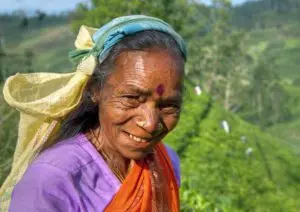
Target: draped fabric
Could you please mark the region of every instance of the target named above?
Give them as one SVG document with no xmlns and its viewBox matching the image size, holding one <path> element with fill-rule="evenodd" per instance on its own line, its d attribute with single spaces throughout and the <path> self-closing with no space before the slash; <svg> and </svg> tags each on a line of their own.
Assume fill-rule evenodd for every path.
<svg viewBox="0 0 300 212">
<path fill-rule="evenodd" d="M 54 141 L 51 140 L 58 130 L 64 117 L 76 107 L 79 103 L 84 89 L 95 67 L 95 58 L 91 57 L 87 57 L 78 65 L 76 71 L 72 73 L 43 73 L 17 74 L 8 78 L 5 83 L 3 91 L 4 98 L 8 104 L 20 112 L 20 118 L 18 132 L 18 138 L 13 159 L 12 167 L 10 172 L 3 184 L 0 190 L 0 211 L 8 211 L 12 192 L 14 187 L 21 178 L 29 165 L 45 145 L 46 146 Z M 76 40 L 77 48 L 88 48 L 87 43 L 91 43 L 91 36 L 87 27 L 82 27 Z"/>
<path fill-rule="evenodd" d="M 39 154 L 35 160 L 30 164 L 25 173 L 14 189 L 9 210 L 10 212 L 35 211 L 62 211 L 103 212 L 121 188 L 122 184 L 107 164 L 105 160 L 89 140 L 83 132 L 79 134 L 55 144 Z M 178 185 L 180 185 L 180 163 L 176 152 L 166 145 L 164 145 L 170 159 L 176 178 Z M 163 189 L 158 189 L 159 194 L 156 195 L 161 199 L 161 195 Z M 159 211 L 170 211 L 166 206 L 165 209 Z M 159 185 L 164 184 L 158 178 Z M 150 162 L 150 169 L 153 168 Z"/>
<path fill-rule="evenodd" d="M 153 185 L 155 183 L 163 183 L 161 182 L 152 182 L 152 176 L 151 169 L 146 159 L 144 159 L 135 163 L 131 171 L 126 178 L 115 196 L 105 210 L 107 212 L 123 212 L 127 211 L 134 212 L 151 212 L 160 207 L 160 205 L 152 204 L 154 196 Z M 156 151 L 160 167 L 162 168 L 165 185 L 161 187 L 166 191 L 158 191 L 167 195 L 167 204 L 168 211 L 176 212 L 179 211 L 179 202 L 178 187 L 176 179 L 169 156 L 163 144 L 159 143 L 156 147 Z"/>
<path fill-rule="evenodd" d="M 110 22 L 106 24 L 96 31 L 92 28 L 87 28 L 88 33 L 92 33 L 92 39 L 94 44 L 92 45 L 88 42 L 86 42 L 86 48 L 77 48 L 69 53 L 69 58 L 76 63 L 83 57 L 87 57 L 91 55 L 99 59 L 100 63 L 104 61 L 109 54 L 110 51 L 113 46 L 127 36 L 133 35 L 139 32 L 147 30 L 154 30 L 158 31 L 163 32 L 169 35 L 174 39 L 182 53 L 185 60 L 187 56 L 187 53 L 185 43 L 181 36 L 175 32 L 173 28 L 168 24 L 160 19 L 152 17 L 141 15 L 133 15 L 129 16 L 125 16 L 114 19 Z"/>
</svg>

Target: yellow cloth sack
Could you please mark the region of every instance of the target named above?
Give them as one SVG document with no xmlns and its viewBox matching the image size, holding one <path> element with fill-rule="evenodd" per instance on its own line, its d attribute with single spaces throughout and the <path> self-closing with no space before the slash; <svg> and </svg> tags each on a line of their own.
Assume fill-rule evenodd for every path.
<svg viewBox="0 0 300 212">
<path fill-rule="evenodd" d="M 96 64 L 96 59 L 93 55 L 82 59 L 75 72 L 71 73 L 43 73 L 17 74 L 8 78 L 5 83 L 3 90 L 4 97 L 9 105 L 17 109 L 20 113 L 20 118 L 17 144 L 13 158 L 13 162 L 11 171 L 0 190 L 0 212 L 7 212 L 9 207 L 12 192 L 14 187 L 22 177 L 27 168 L 43 147 L 52 142 L 51 139 L 59 128 L 63 117 L 75 108 L 79 103 L 81 99 L 82 93 L 87 83 L 89 78 L 92 74 Z M 75 42 L 76 49 L 91 49 L 93 46 L 92 36 L 96 29 L 82 26 Z"/>
</svg>

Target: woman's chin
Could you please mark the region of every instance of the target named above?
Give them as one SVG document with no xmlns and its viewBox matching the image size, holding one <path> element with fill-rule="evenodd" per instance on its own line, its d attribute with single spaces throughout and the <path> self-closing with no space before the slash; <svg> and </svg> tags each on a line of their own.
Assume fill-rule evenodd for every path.
<svg viewBox="0 0 300 212">
<path fill-rule="evenodd" d="M 159 144 L 159 139 L 158 141 L 146 142 L 138 142 L 129 137 L 127 133 L 122 133 L 120 138 L 117 140 L 120 142 L 114 142 L 120 144 L 116 147 L 118 150 L 118 151 L 124 158 L 132 160 L 140 160 L 144 158 L 153 151 L 153 150 L 158 142 Z"/>
<path fill-rule="evenodd" d="M 145 158 L 145 157 L 151 153 L 151 151 L 147 152 L 132 152 L 122 155 L 126 158 L 132 160 L 141 160 Z"/>
</svg>

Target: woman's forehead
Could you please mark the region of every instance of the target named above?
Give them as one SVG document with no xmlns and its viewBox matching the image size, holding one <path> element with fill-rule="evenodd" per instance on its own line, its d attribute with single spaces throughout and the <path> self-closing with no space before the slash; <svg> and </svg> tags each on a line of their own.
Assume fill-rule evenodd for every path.
<svg viewBox="0 0 300 212">
<path fill-rule="evenodd" d="M 116 61 L 116 65 L 120 67 L 121 66 L 131 66 L 131 69 L 133 66 L 139 69 L 144 68 L 145 65 L 153 65 L 163 67 L 167 68 L 178 69 L 180 65 L 178 58 L 169 52 L 168 50 L 160 48 L 150 48 L 152 49 L 138 50 L 131 50 L 123 52 L 117 57 Z"/>
<path fill-rule="evenodd" d="M 154 90 L 160 95 L 169 90 L 174 90 L 180 89 L 183 75 L 179 69 L 182 67 L 178 67 L 178 63 L 179 64 L 174 56 L 170 55 L 167 51 L 162 50 L 160 51 L 136 51 L 126 52 L 118 57 L 114 72 L 112 74 L 110 79 L 108 79 L 110 83 L 119 84 L 118 88 L 119 87 L 124 87 L 132 88 L 133 86 L 141 88 Z"/>
<path fill-rule="evenodd" d="M 129 94 L 136 94 L 146 96 L 152 96 L 153 94 L 158 97 L 165 97 L 173 99 L 175 99 L 182 96 L 182 91 L 180 86 L 173 88 L 166 88 L 164 84 L 157 84 L 156 87 L 145 87 L 148 85 L 137 83 L 124 82 L 114 88 L 114 92 L 116 95 Z"/>
</svg>

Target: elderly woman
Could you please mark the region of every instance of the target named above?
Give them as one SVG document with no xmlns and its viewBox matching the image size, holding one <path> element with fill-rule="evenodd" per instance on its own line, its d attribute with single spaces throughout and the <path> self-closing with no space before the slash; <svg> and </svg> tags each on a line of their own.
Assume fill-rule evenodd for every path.
<svg viewBox="0 0 300 212">
<path fill-rule="evenodd" d="M 184 68 L 186 54 L 185 45 L 182 39 L 168 24 L 157 18 L 136 15 L 121 17 L 113 20 L 99 29 L 82 27 L 75 43 L 77 49 L 70 54 L 72 59 L 79 62 L 75 73 L 62 74 L 40 73 L 14 76 L 7 81 L 4 90 L 6 101 L 21 111 L 19 137 L 10 179 L 3 186 L 2 192 L 10 193 L 11 184 L 16 183 L 10 196 L 2 202 L 10 202 L 9 211 L 71 211 L 179 211 L 178 187 L 180 183 L 179 160 L 175 152 L 163 144 L 162 140 L 176 125 L 179 118 L 182 100 Z M 27 129 L 27 134 L 23 132 L 23 127 Z M 20 170 L 24 169 L 24 174 Z"/>
</svg>

